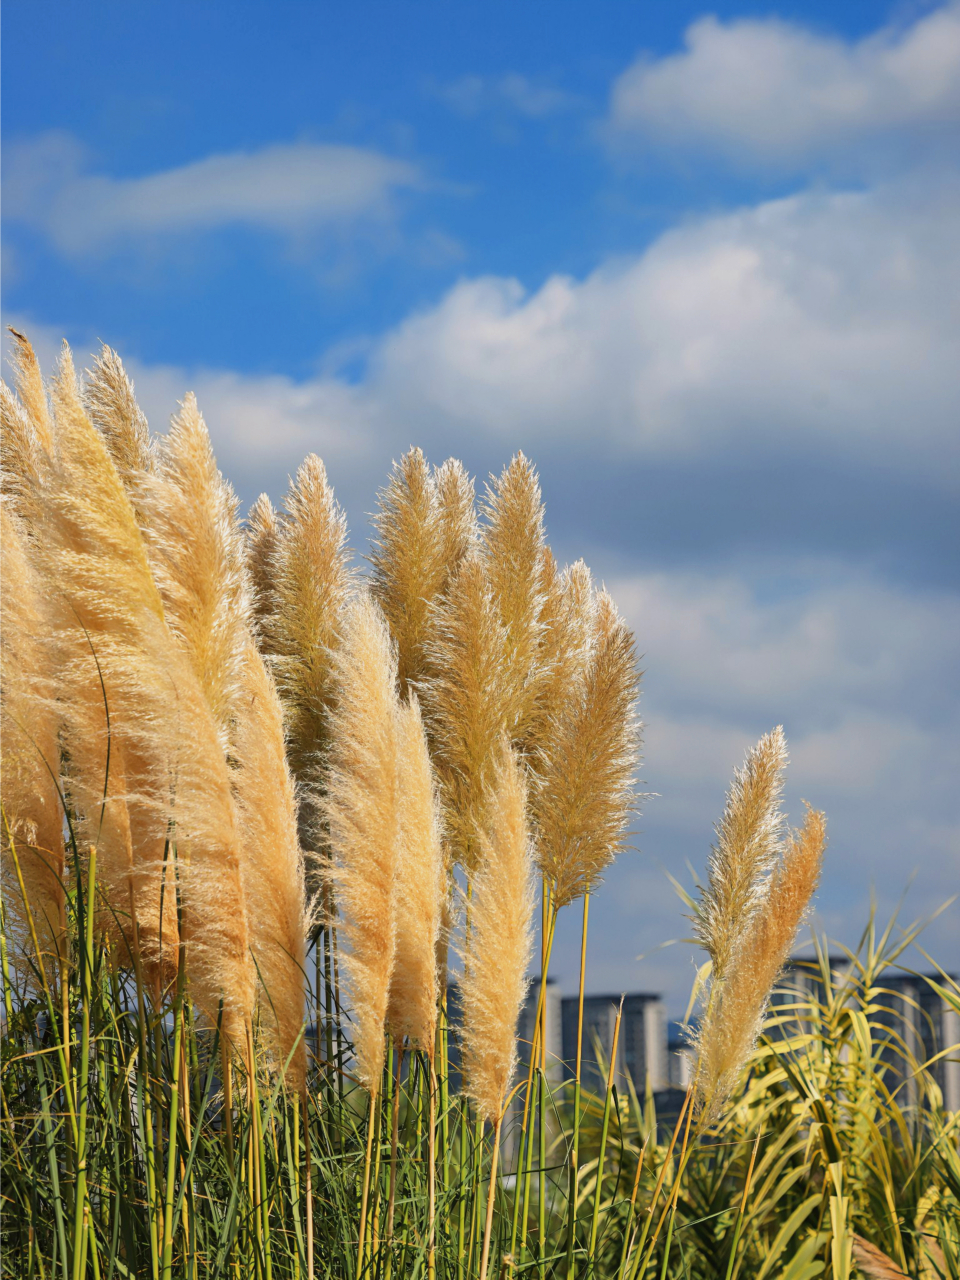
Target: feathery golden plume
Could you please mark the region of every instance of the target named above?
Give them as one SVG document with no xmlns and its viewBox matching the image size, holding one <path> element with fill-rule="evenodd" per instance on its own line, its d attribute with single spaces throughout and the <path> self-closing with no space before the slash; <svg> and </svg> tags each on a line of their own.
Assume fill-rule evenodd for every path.
<svg viewBox="0 0 960 1280">
<path fill-rule="evenodd" d="M 439 996 L 437 949 L 440 930 L 441 900 L 445 883 L 441 830 L 432 769 L 418 703 L 412 695 L 410 702 L 400 706 L 398 723 L 400 843 L 396 872 L 396 947 L 386 1020 L 387 1028 L 398 1042 L 405 1036 L 415 1045 L 433 1057 Z"/>
<path fill-rule="evenodd" d="M 595 616 L 594 590 L 590 572 L 582 559 L 559 573 L 552 552 L 545 546 L 542 562 L 541 588 L 544 598 L 536 707 L 528 723 L 524 749 L 532 757 L 549 757 L 553 749 L 552 742 L 569 702 L 578 696 L 592 645 Z"/>
<path fill-rule="evenodd" d="M 2 569 L 0 573 L 0 608 L 3 643 L 0 655 L 0 744 L 2 748 L 2 805 L 13 837 L 24 886 L 48 979 L 52 980 L 48 957 L 57 957 L 65 923 L 64 856 L 61 803 L 57 788 L 60 769 L 57 712 L 54 704 L 53 655 L 49 638 L 50 621 L 45 603 L 46 591 L 21 524 L 5 500 L 0 507 Z M 1 831 L 4 899 L 12 920 L 17 952 L 36 965 L 23 902 L 11 856 L 7 829 Z"/>
<path fill-rule="evenodd" d="M 493 598 L 506 634 L 506 655 L 511 699 L 505 718 L 512 740 L 523 740 L 536 713 L 541 673 L 539 651 L 543 627 L 541 619 L 545 603 L 543 588 L 545 545 L 541 496 L 536 471 L 522 453 L 518 453 L 501 475 L 487 488 L 483 511 L 486 521 L 480 536 Z"/>
<path fill-rule="evenodd" d="M 371 588 L 389 626 L 397 647 L 400 690 L 405 696 L 410 685 L 419 681 L 424 669 L 424 645 L 430 617 L 430 603 L 442 587 L 447 576 L 446 543 L 434 476 L 421 450 L 414 447 L 397 463 L 387 486 L 379 494 L 379 509 L 373 520 L 378 535 L 369 558 L 372 565 Z"/>
<path fill-rule="evenodd" d="M 60 673 L 59 691 L 63 714 L 62 731 L 67 767 L 64 782 L 74 814 L 74 831 L 82 848 L 97 844 L 99 893 L 94 907 L 98 929 L 109 945 L 114 962 L 122 966 L 133 961 L 134 937 L 131 896 L 134 857 L 125 760 L 126 748 L 114 731 L 98 650 L 98 642 L 62 610 L 56 632 Z M 86 414 L 70 347 L 64 342 L 50 390 L 56 428 Z M 162 859 L 162 850 L 156 850 L 154 857 Z M 50 576 L 60 578 L 55 569 Z M 40 532 L 45 549 L 47 540 Z"/>
<path fill-rule="evenodd" d="M 473 483 L 460 461 L 450 458 L 435 471 L 435 482 L 443 539 L 443 558 L 448 580 L 477 541 L 477 520 L 475 508 L 475 492 Z"/>
<path fill-rule="evenodd" d="M 607 592 L 601 592 L 587 615 L 592 633 L 589 655 L 580 679 L 572 682 L 567 698 L 554 709 L 545 748 L 539 758 L 531 799 L 538 832 L 537 850 L 541 870 L 552 888 L 553 902 L 557 909 L 595 888 L 600 875 L 620 849 L 631 813 L 637 811 L 633 777 L 639 761 L 640 725 L 637 713 L 640 680 L 633 636 Z M 583 619 L 585 572 L 579 569 L 568 578 L 572 630 Z"/>
<path fill-rule="evenodd" d="M 475 551 L 464 558 L 433 613 L 429 654 L 431 675 L 422 688 L 424 707 L 441 784 L 446 828 L 454 859 L 471 872 L 478 859 L 478 833 L 486 821 L 486 807 L 499 739 L 506 730 L 508 736 L 515 726 L 508 717 L 515 704 L 515 687 L 509 659 L 508 638 L 490 589 L 485 558 Z"/>
<path fill-rule="evenodd" d="M 126 900 L 116 905 L 118 914 L 133 909 L 149 981 L 169 976 L 169 947 L 176 942 L 176 904 L 170 891 L 162 901 L 165 837 L 173 822 L 192 997 L 214 1019 L 222 998 L 226 1034 L 240 1039 L 253 1010 L 253 981 L 239 863 L 236 821 L 228 771 L 204 697 L 186 654 L 170 633 L 134 514 L 102 438 L 86 416 L 65 361 L 55 387 L 59 459 L 50 487 L 49 527 L 56 578 L 66 605 L 61 626 L 63 647 L 77 669 L 74 680 L 97 680 L 86 638 L 90 637 L 103 678 L 111 725 L 111 751 L 121 763 L 131 820 L 133 866 Z M 63 710 L 68 722 L 76 704 L 68 697 Z"/>
<path fill-rule="evenodd" d="M 462 1046 L 466 1093 L 473 1099 L 480 1118 L 495 1123 L 503 1116 L 506 1097 L 517 1062 L 517 1021 L 527 993 L 527 969 L 532 957 L 533 869 L 526 820 L 526 788 L 522 767 L 504 739 L 495 758 L 487 825 L 481 833 L 482 859 L 474 878 L 469 927 L 464 943 L 461 991 L 463 1015 Z"/>
<path fill-rule="evenodd" d="M 289 761 L 301 789 L 301 844 L 316 850 L 323 841 L 316 815 L 316 803 L 321 793 L 330 709 L 335 695 L 335 652 L 341 612 L 355 582 L 346 545 L 346 518 L 336 502 L 321 459 L 311 454 L 302 464 L 286 496 L 275 556 L 275 610 L 262 620 L 263 647 L 269 654 L 285 711 Z"/>
<path fill-rule="evenodd" d="M 14 338 L 15 343 L 13 355 L 17 392 L 35 433 L 38 445 L 48 457 L 54 455 L 54 430 L 39 363 L 32 346 L 25 335 L 8 326 L 8 330 Z"/>
<path fill-rule="evenodd" d="M 148 423 L 136 400 L 133 384 L 126 373 L 118 353 L 104 343 L 88 376 L 84 392 L 84 401 L 88 416 L 101 433 L 136 512 L 142 477 L 153 470 L 153 456 Z"/>
<path fill-rule="evenodd" d="M 234 493 L 217 468 L 206 426 L 193 395 L 188 393 L 166 436 L 158 442 L 155 474 L 144 478 L 143 508 L 147 529 L 147 543 L 167 622 L 189 655 L 225 749 L 229 741 L 230 716 L 241 684 L 240 666 L 250 619 L 250 604 Z"/>
<path fill-rule="evenodd" d="M 49 464 L 49 459 L 40 446 L 36 433 L 24 407 L 6 384 L 0 381 L 0 466 L 2 470 L 2 493 L 30 528 L 38 526 L 42 517 L 41 489 L 43 477 Z"/>
<path fill-rule="evenodd" d="M 23 533 L 28 536 L 40 529 L 43 516 L 43 488 L 54 452 L 54 437 L 46 395 L 33 349 L 26 338 L 11 328 L 16 343 L 14 365 L 19 396 L 0 380 L 0 464 L 2 468 L 2 492 L 24 523 Z"/>
<path fill-rule="evenodd" d="M 396 868 L 400 843 L 400 783 L 395 659 L 387 628 L 377 605 L 365 592 L 347 606 L 343 614 L 341 643 L 336 652 L 337 714 L 332 722 L 327 793 L 323 805 L 334 863 L 331 873 L 341 918 L 339 933 L 348 946 L 344 959 L 355 1025 L 354 1042 L 359 1080 L 373 1098 L 379 1090 L 384 1058 L 384 1029 L 396 942 Z"/>
<path fill-rule="evenodd" d="M 297 1044 L 285 1076 L 289 1088 L 299 1090 L 305 1081 L 306 1057 L 302 1033 L 305 1009 L 304 980 L 306 926 L 303 861 L 298 840 L 296 796 L 285 756 L 282 711 L 276 689 L 251 636 L 242 655 L 240 695 L 235 708 L 231 753 L 236 766 L 233 777 L 243 850 L 242 873 L 249 913 L 250 940 L 260 984 L 259 1023 L 273 1069 L 281 1070 Z"/>
<path fill-rule="evenodd" d="M 698 1060 L 695 1084 L 702 1125 L 713 1121 L 732 1090 L 760 1032 L 770 994 L 791 950 L 819 880 L 826 843 L 825 814 L 809 808 L 801 831 L 790 833 L 783 843 L 775 839 L 784 821 L 766 797 L 780 795 L 780 774 L 787 750 L 780 730 L 766 736 L 751 753 L 743 771 L 737 773 L 720 831 L 757 829 L 760 825 L 773 834 L 765 838 L 763 858 L 754 858 L 755 874 L 750 890 L 725 900 L 727 910 L 743 912 L 739 918 L 725 923 L 718 934 L 727 948 L 724 968 L 712 970 L 706 1011 L 695 1038 Z M 758 817 L 758 792 L 764 817 Z M 753 810 L 753 820 L 747 821 L 745 810 Z"/>
<path fill-rule="evenodd" d="M 269 622 L 276 609 L 275 575 L 277 548 L 280 532 L 278 518 L 267 494 L 262 493 L 248 512 L 246 523 L 246 565 L 252 593 L 253 616 L 258 628 L 262 651 L 269 652 Z"/>
<path fill-rule="evenodd" d="M 751 750 L 742 770 L 737 770 L 728 796 L 724 813 L 716 829 L 717 841 L 710 854 L 708 885 L 703 891 L 694 923 L 695 935 L 711 957 L 713 978 L 723 979 L 750 921 L 765 900 L 768 874 L 775 863 L 784 824 L 779 807 L 788 752 L 782 728 L 778 726 Z"/>
</svg>

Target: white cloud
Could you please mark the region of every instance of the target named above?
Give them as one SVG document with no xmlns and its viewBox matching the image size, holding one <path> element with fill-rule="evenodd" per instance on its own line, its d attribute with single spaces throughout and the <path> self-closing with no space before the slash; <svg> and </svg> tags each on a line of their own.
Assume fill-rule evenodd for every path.
<svg viewBox="0 0 960 1280">
<path fill-rule="evenodd" d="M 421 185 L 421 176 L 413 163 L 354 146 L 307 143 L 279 144 L 256 151 L 212 155 L 186 165 L 135 178 L 118 178 L 87 172 L 85 152 L 70 135 L 52 134 L 8 147 L 4 213 L 43 228 L 62 252 L 72 255 L 115 244 L 118 239 L 205 230 L 237 223 L 282 233 L 340 226 L 359 219 L 389 217 L 396 192 Z"/>
<path fill-rule="evenodd" d="M 960 294 L 960 188 L 948 184 L 855 194 L 803 195 L 701 220 L 665 234 L 641 255 L 610 262 L 583 280 L 556 275 L 530 294 L 516 281 L 498 277 L 462 280 L 438 302 L 370 342 L 366 372 L 350 383 L 330 369 L 304 381 L 197 368 L 168 372 L 158 407 L 190 387 L 198 393 L 214 431 L 223 430 L 226 467 L 242 481 L 269 462 L 292 468 L 312 438 L 346 459 L 398 453 L 415 439 L 428 444 L 470 437 L 500 449 L 589 451 L 636 459 L 786 461 L 859 467 L 867 474 L 893 473 L 950 491 L 960 474 L 957 298 Z M 93 316 L 94 332 L 110 336 Z"/>
<path fill-rule="evenodd" d="M 436 306 L 411 318 L 386 336 L 372 360 L 368 389 L 405 421 L 440 422 L 509 439 L 605 443 L 621 451 L 656 456 L 710 455 L 753 444 L 770 453 L 851 456 L 880 467 L 891 465 L 956 479 L 958 458 L 954 428 L 960 414 L 960 382 L 956 375 L 957 316 L 954 301 L 960 289 L 960 189 L 946 188 L 827 196 L 805 195 L 694 223 L 664 235 L 640 256 L 610 263 L 582 281 L 556 275 L 530 295 L 513 279 L 483 278 L 461 282 Z"/>
<path fill-rule="evenodd" d="M 465 75 L 454 81 L 433 87 L 431 92 L 458 113 L 471 118 L 485 111 L 507 110 L 530 119 L 541 119 L 577 107 L 582 101 L 578 96 L 546 83 L 535 81 L 519 73 L 505 73 L 499 76 Z"/>
<path fill-rule="evenodd" d="M 948 141 L 960 123 L 960 5 L 948 3 L 906 25 L 889 26 L 853 43 L 777 19 L 721 21 L 712 16 L 699 19 L 686 30 L 684 51 L 658 59 L 641 55 L 616 81 L 612 89 L 609 125 L 615 137 L 637 136 L 671 145 L 688 144 L 714 149 L 738 164 L 758 163 L 780 168 L 843 149 L 885 146 L 908 134 L 913 149 L 927 141 Z"/>
<path fill-rule="evenodd" d="M 957 298 L 960 294 L 960 187 L 943 184 L 835 195 L 804 195 L 697 221 L 664 235 L 640 256 L 610 262 L 583 280 L 556 275 L 530 294 L 516 281 L 495 277 L 462 280 L 438 302 L 370 342 L 366 373 L 349 384 L 329 370 L 303 382 L 203 369 L 171 371 L 166 385 L 178 395 L 196 389 L 214 430 L 224 423 L 227 468 L 255 474 L 267 460 L 293 467 L 310 437 L 351 459 L 371 450 L 390 456 L 410 444 L 470 437 L 502 449 L 604 451 L 608 457 L 719 461 L 734 457 L 860 467 L 867 473 L 894 473 L 950 491 L 960 474 Z"/>
</svg>

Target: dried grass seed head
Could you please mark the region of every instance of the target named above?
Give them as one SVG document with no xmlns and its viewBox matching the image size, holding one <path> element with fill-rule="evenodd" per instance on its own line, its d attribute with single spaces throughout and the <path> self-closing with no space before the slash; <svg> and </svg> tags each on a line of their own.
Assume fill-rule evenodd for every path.
<svg viewBox="0 0 960 1280">
<path fill-rule="evenodd" d="M 537 758 L 532 794 L 540 868 L 551 887 L 557 909 L 593 889 L 622 846 L 632 813 L 638 812 L 634 778 L 640 757 L 641 728 L 637 708 L 640 682 L 634 638 L 606 591 L 599 593 L 592 611 L 591 639 L 586 663 L 579 678 L 569 682 L 567 698 L 554 706 L 547 747 Z M 582 618 L 582 572 L 574 576 L 573 610 Z"/>
<path fill-rule="evenodd" d="M 343 611 L 341 644 L 336 649 L 337 713 L 331 722 L 330 761 L 323 811 L 328 825 L 337 906 L 340 915 L 339 936 L 347 944 L 343 957 L 354 1020 L 354 1040 L 359 1080 L 372 1096 L 379 1090 L 384 1057 L 384 1029 L 396 943 L 396 870 L 401 838 L 400 776 L 396 687 L 396 659 L 383 615 L 368 593 L 361 593 Z"/>
<path fill-rule="evenodd" d="M 296 794 L 285 756 L 282 710 L 274 683 L 250 635 L 243 649 L 239 695 L 232 718 L 231 755 L 234 765 L 232 777 L 240 830 L 242 879 L 249 910 L 250 943 L 258 975 L 259 1027 L 269 1066 L 276 1071 L 289 1061 L 285 1077 L 288 1087 L 297 1092 L 305 1082 L 306 1058 L 304 1038 L 305 906 L 304 864 L 298 838 Z"/>
<path fill-rule="evenodd" d="M 461 993 L 463 1014 L 462 1055 L 466 1089 L 481 1118 L 494 1123 L 502 1116 L 517 1061 L 517 1021 L 527 993 L 527 970 L 532 957 L 532 924 L 534 908 L 533 869 L 526 814 L 526 785 L 522 766 L 504 739 L 496 758 L 487 822 L 480 838 L 484 850 L 473 883 L 469 923 L 464 942 Z"/>
<path fill-rule="evenodd" d="M 716 1118 L 735 1086 L 760 1034 L 770 995 L 790 955 L 819 881 L 826 844 L 825 814 L 808 808 L 802 830 L 789 834 L 773 872 L 763 910 L 753 913 L 744 937 L 723 979 L 713 981 L 707 1010 L 696 1038 L 698 1061 L 696 1083 L 702 1122 L 707 1124 Z"/>
<path fill-rule="evenodd" d="M 51 641 L 51 620 L 47 603 L 50 591 L 21 524 L 5 500 L 0 507 L 0 558 L 0 626 L 4 640 L 0 653 L 0 787 L 5 823 L 2 833 L 2 868 L 4 897 L 15 960 L 28 959 L 21 969 L 28 975 L 35 960 L 26 909 L 31 913 L 48 979 L 54 980 L 48 959 L 59 956 L 65 925 L 65 876 L 61 802 L 58 787 L 60 768 L 57 712 L 55 702 L 55 656 Z M 13 838 L 26 897 L 24 904 L 9 845 Z"/>
<path fill-rule="evenodd" d="M 708 885 L 701 891 L 701 900 L 694 923 L 696 936 L 711 957 L 714 978 L 722 979 L 732 963 L 753 916 L 764 907 L 769 886 L 769 875 L 775 865 L 783 832 L 784 819 L 780 809 L 787 749 L 782 727 L 778 726 L 749 752 L 743 769 L 736 771 L 722 818 L 716 828 L 717 840 L 710 853 Z"/>
<path fill-rule="evenodd" d="M 380 492 L 377 512 L 372 519 L 377 535 L 369 558 L 372 566 L 371 589 L 383 612 L 397 647 L 400 690 L 402 695 L 423 676 L 425 661 L 425 644 L 430 618 L 430 603 L 443 587 L 447 570 L 445 538 L 435 478 L 421 450 L 414 447 L 395 466 L 387 486 Z"/>
<path fill-rule="evenodd" d="M 433 1058 L 439 995 L 437 954 L 446 884 L 442 836 L 437 794 L 419 707 L 414 696 L 398 710 L 400 842 L 396 871 L 396 946 L 386 1021 L 388 1030 L 398 1042 L 404 1037 Z"/>
</svg>

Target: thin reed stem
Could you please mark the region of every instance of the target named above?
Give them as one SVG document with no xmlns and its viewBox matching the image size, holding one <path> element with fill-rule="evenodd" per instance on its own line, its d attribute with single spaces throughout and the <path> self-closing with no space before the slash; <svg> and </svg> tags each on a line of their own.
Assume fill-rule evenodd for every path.
<svg viewBox="0 0 960 1280">
<path fill-rule="evenodd" d="M 368 1109 L 368 1124 L 366 1150 L 364 1164 L 358 1236 L 356 1276 L 361 1278 L 365 1260 L 364 1252 L 366 1240 L 368 1206 L 369 1202 L 374 1134 L 379 1118 L 379 1093 L 370 1095 Z"/>
<path fill-rule="evenodd" d="M 613 1097 L 619 1036 L 623 1009 L 623 998 L 622 996 L 614 1027 L 609 1063 L 596 1178 L 596 1184 L 588 1248 L 588 1265 L 592 1266 L 594 1260 L 599 1223 L 603 1187 L 605 1156 Z"/>
<path fill-rule="evenodd" d="M 497 1181 L 498 1165 L 502 1120 L 502 1115 L 495 1123 L 491 1156 L 485 1222 L 479 1274 L 480 1280 L 486 1280 L 490 1248 Z"/>
<path fill-rule="evenodd" d="M 757 1131 L 744 1184 L 743 1194 L 740 1201 L 727 1268 L 725 1275 L 725 1280 L 734 1280 L 739 1268 L 737 1254 L 743 1223 L 747 1199 L 751 1185 L 760 1142 L 763 1132 L 762 1128 Z"/>
<path fill-rule="evenodd" d="M 587 891 L 583 897 L 583 907 L 578 994 L 578 1012 L 574 1083 L 573 1130 L 570 1163 L 568 1201 L 567 1249 L 566 1275 L 568 1280 L 573 1280 L 573 1258 L 575 1243 L 579 1178 L 579 1146 L 580 1132 L 583 1013 L 590 895 Z"/>
</svg>

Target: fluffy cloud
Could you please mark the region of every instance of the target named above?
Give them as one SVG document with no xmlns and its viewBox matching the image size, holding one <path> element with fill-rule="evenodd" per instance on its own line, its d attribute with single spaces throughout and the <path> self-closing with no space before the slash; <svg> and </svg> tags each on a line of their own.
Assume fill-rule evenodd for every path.
<svg viewBox="0 0 960 1280">
<path fill-rule="evenodd" d="M 213 422 L 246 419 L 233 438 L 245 466 L 301 437 L 296 426 L 328 421 L 352 454 L 361 448 L 403 449 L 413 437 L 427 441 L 465 434 L 509 448 L 595 450 L 638 458 L 723 459 L 739 449 L 753 459 L 838 459 L 876 471 L 892 470 L 939 486 L 955 484 L 960 468 L 954 428 L 960 416 L 954 299 L 960 294 L 960 191 L 946 187 L 937 190 L 797 197 L 701 221 L 665 235 L 640 256 L 611 263 L 582 281 L 554 276 L 533 294 L 503 277 L 464 280 L 434 306 L 411 317 L 374 343 L 365 377 L 351 386 L 331 375 L 305 383 L 200 373 L 198 387 Z"/>
<path fill-rule="evenodd" d="M 151 407 L 168 412 L 174 390 L 196 389 L 231 469 L 242 480 L 269 461 L 289 470 L 311 438 L 345 461 L 397 453 L 416 439 L 441 450 L 450 437 L 485 441 L 498 452 L 519 446 L 532 450 L 705 464 L 738 457 L 760 467 L 772 461 L 858 468 L 866 474 L 890 474 L 950 492 L 960 470 L 955 428 L 960 416 L 960 380 L 956 377 L 957 299 L 960 294 L 960 187 L 946 183 L 851 194 L 803 195 L 701 220 L 665 234 L 641 255 L 611 262 L 583 280 L 554 276 L 530 294 L 517 281 L 496 277 L 463 280 L 438 302 L 372 342 L 365 374 L 351 383 L 330 372 L 302 382 L 206 370 L 142 372 Z"/>
<path fill-rule="evenodd" d="M 372 380 L 397 410 L 502 433 L 578 438 L 589 423 L 591 444 L 600 436 L 622 449 L 675 456 L 754 442 L 762 449 L 841 452 L 941 471 L 960 407 L 955 369 L 956 316 L 953 302 L 960 279 L 960 191 L 798 196 L 704 221 L 667 234 L 637 258 L 611 263 L 583 281 L 554 276 L 530 296 L 514 280 L 484 279 L 461 283 L 434 309 L 412 318 L 385 339 L 372 365 Z"/>
<path fill-rule="evenodd" d="M 346 145 L 300 143 L 271 146 L 258 151 L 213 155 L 179 167 L 135 178 L 117 178 L 87 172 L 87 158 L 81 146 L 69 135 L 56 133 L 9 147 L 5 183 L 5 213 L 8 218 L 26 220 L 45 231 L 61 251 L 72 256 L 114 244 L 119 239 L 191 231 L 241 224 L 282 233 L 333 227 L 355 219 L 388 216 L 396 191 L 420 185 L 421 177 L 415 165 L 377 152 Z"/>
<path fill-rule="evenodd" d="M 721 21 L 714 17 L 701 18 L 687 29 L 683 52 L 657 60 L 643 55 L 618 78 L 612 89 L 609 124 L 615 138 L 639 137 L 673 145 L 680 143 L 710 148 L 741 164 L 757 163 L 781 169 L 815 157 L 863 147 L 885 149 L 909 136 L 911 147 L 947 142 L 960 123 L 960 5 L 948 3 L 906 25 L 890 26 L 854 43 L 830 37 L 778 19 Z"/>
</svg>

